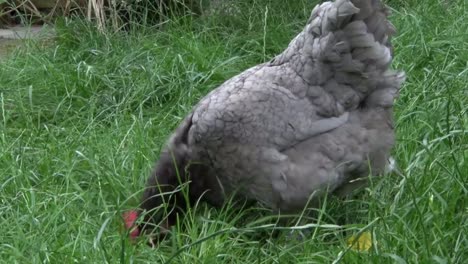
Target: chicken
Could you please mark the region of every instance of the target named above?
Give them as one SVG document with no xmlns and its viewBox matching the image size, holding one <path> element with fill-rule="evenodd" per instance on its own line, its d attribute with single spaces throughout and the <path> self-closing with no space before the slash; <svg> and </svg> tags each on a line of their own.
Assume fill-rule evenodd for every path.
<svg viewBox="0 0 468 264">
<path fill-rule="evenodd" d="M 387 20 L 388 11 L 380 0 L 337 0 L 333 2 L 325 2 L 315 7 L 304 29 L 293 39 L 285 50 L 270 61 L 253 67 L 228 80 L 203 98 L 193 109 L 169 139 L 154 170 L 147 183 L 140 210 L 149 211 L 164 204 L 176 208 L 165 215 L 165 227 L 173 224 L 179 212 L 200 198 L 215 206 L 223 205 L 224 200 L 234 194 L 237 198 L 258 202 L 276 211 L 292 213 L 303 209 L 310 200 L 316 201 L 328 193 L 346 194 L 355 188 L 355 180 L 370 175 L 382 175 L 388 162 L 390 151 L 395 142 L 393 120 L 393 103 L 405 78 L 405 73 L 390 69 L 392 54 L 390 38 L 395 32 L 393 25 Z M 173 193 L 185 184 L 189 185 L 189 199 L 185 199 L 180 192 Z"/>
</svg>

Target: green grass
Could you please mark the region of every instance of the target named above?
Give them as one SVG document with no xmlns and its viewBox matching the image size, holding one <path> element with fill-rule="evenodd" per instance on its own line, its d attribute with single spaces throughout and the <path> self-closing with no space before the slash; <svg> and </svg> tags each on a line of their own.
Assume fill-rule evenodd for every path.
<svg viewBox="0 0 468 264">
<path fill-rule="evenodd" d="M 259 1 L 239 5 L 240 13 L 197 18 L 184 18 L 166 23 L 162 31 L 142 27 L 127 33 L 100 33 L 91 25 L 77 19 L 58 23 L 56 40 L 51 46 L 32 41 L 17 50 L 11 57 L 0 62 L 0 258 L 2 263 L 146 263 L 163 263 L 173 258 L 171 263 L 331 263 L 339 260 L 343 263 L 464 263 L 468 258 L 468 117 L 468 6 L 464 0 L 387 1 L 394 10 L 392 20 L 400 33 L 394 40 L 396 57 L 393 67 L 406 70 L 408 77 L 396 106 L 396 117 L 398 144 L 393 153 L 403 173 L 385 177 L 347 201 L 331 198 L 322 211 L 320 221 L 311 221 L 313 231 L 302 240 L 287 239 L 287 230 L 274 237 L 265 215 L 256 208 L 239 211 L 230 206 L 216 210 L 201 204 L 176 229 L 174 235 L 157 249 L 151 249 L 143 243 L 130 245 L 121 231 L 121 212 L 137 205 L 140 192 L 164 141 L 182 118 L 201 97 L 230 77 L 277 54 L 302 27 L 315 3 L 308 1 Z M 364 229 L 373 233 L 373 247 L 366 254 L 347 249 L 346 238 Z"/>
</svg>

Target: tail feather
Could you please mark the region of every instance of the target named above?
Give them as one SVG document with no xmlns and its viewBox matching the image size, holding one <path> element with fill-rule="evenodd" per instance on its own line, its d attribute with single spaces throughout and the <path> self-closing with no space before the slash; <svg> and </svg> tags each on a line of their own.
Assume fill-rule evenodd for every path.
<svg viewBox="0 0 468 264">
<path fill-rule="evenodd" d="M 342 88 L 329 90 L 340 104 L 346 105 L 345 109 L 356 108 L 364 102 L 366 105 L 389 106 L 394 105 L 387 99 L 396 97 L 405 77 L 404 73 L 391 70 L 392 54 L 391 38 L 396 32 L 395 28 L 387 19 L 390 12 L 380 0 L 337 0 L 333 2 L 326 2 L 315 7 L 305 28 L 290 44 L 288 48 L 271 62 L 278 65 L 286 63 L 293 67 L 300 76 L 312 86 L 330 87 L 329 82 L 336 82 Z M 361 98 L 351 105 L 347 101 L 351 92 L 353 98 Z M 344 93 L 342 89 L 353 89 Z M 380 96 L 371 95 L 376 91 Z M 333 92 L 340 89 L 342 92 Z"/>
</svg>

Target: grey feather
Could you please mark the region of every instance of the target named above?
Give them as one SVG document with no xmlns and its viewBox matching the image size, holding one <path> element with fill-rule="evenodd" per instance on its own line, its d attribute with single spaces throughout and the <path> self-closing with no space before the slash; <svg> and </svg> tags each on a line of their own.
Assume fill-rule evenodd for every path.
<svg viewBox="0 0 468 264">
<path fill-rule="evenodd" d="M 389 67 L 392 59 L 389 40 L 395 29 L 387 19 L 388 12 L 383 4 L 376 0 L 338 0 L 334 2 L 326 2 L 314 8 L 306 26 L 291 42 L 285 50 L 271 61 L 251 68 L 227 81 L 205 97 L 197 104 L 180 129 L 176 131 L 166 147 L 168 151 L 184 146 L 184 155 L 190 155 L 188 160 L 205 165 L 205 170 L 189 170 L 193 182 L 204 183 L 196 185 L 204 191 L 212 192 L 206 199 L 215 204 L 222 202 L 226 195 L 237 193 L 238 197 L 257 201 L 271 208 L 284 211 L 294 211 L 302 209 L 310 197 L 319 198 L 327 193 L 345 189 L 352 180 L 369 174 L 378 175 L 384 171 L 394 140 L 392 113 L 393 103 L 404 80 L 404 73 L 391 70 Z"/>
</svg>

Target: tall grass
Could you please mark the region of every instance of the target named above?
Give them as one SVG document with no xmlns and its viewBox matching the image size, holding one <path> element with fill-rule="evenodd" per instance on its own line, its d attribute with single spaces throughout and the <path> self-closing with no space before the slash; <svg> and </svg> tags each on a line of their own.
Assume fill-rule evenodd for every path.
<svg viewBox="0 0 468 264">
<path fill-rule="evenodd" d="M 12 20 L 6 24 L 13 22 L 25 24 L 36 23 L 54 23 L 59 15 L 67 17 L 74 16 L 85 18 L 95 24 L 96 28 L 102 32 L 111 30 L 118 31 L 125 27 L 127 29 L 142 26 L 155 26 L 164 23 L 169 19 L 174 16 L 186 14 L 201 14 L 204 8 L 210 4 L 207 0 L 88 0 L 49 0 L 45 1 L 35 0 L 18 0 L 14 1 L 0 0 L 0 27 L 8 20 Z"/>
<path fill-rule="evenodd" d="M 185 16 L 170 20 L 160 29 L 142 26 L 125 32 L 99 31 L 95 24 L 79 19 L 58 21 L 57 36 L 51 46 L 32 41 L 20 48 L 9 58 L 0 62 L 0 258 L 3 263 L 117 263 L 293 263 L 464 263 L 468 257 L 467 156 L 468 62 L 467 7 L 465 1 L 387 1 L 394 10 L 392 19 L 400 34 L 394 39 L 396 59 L 393 66 L 407 71 L 408 78 L 396 107 L 396 126 L 398 143 L 393 153 L 402 172 L 375 180 L 369 188 L 344 201 L 330 197 L 316 220 L 303 223 L 311 225 L 302 239 L 290 238 L 290 229 L 274 232 L 267 212 L 259 208 L 238 209 L 230 204 L 217 210 L 201 204 L 176 227 L 172 236 L 153 250 L 143 242 L 131 246 L 122 230 L 121 212 L 137 205 L 143 185 L 164 141 L 182 118 L 201 97 L 230 77 L 251 66 L 267 60 L 282 50 L 305 23 L 315 1 L 277 1 L 237 1 L 230 11 L 195 17 Z M 374 245 L 367 253 L 350 250 L 345 239 L 361 231 L 370 231 Z"/>
</svg>

